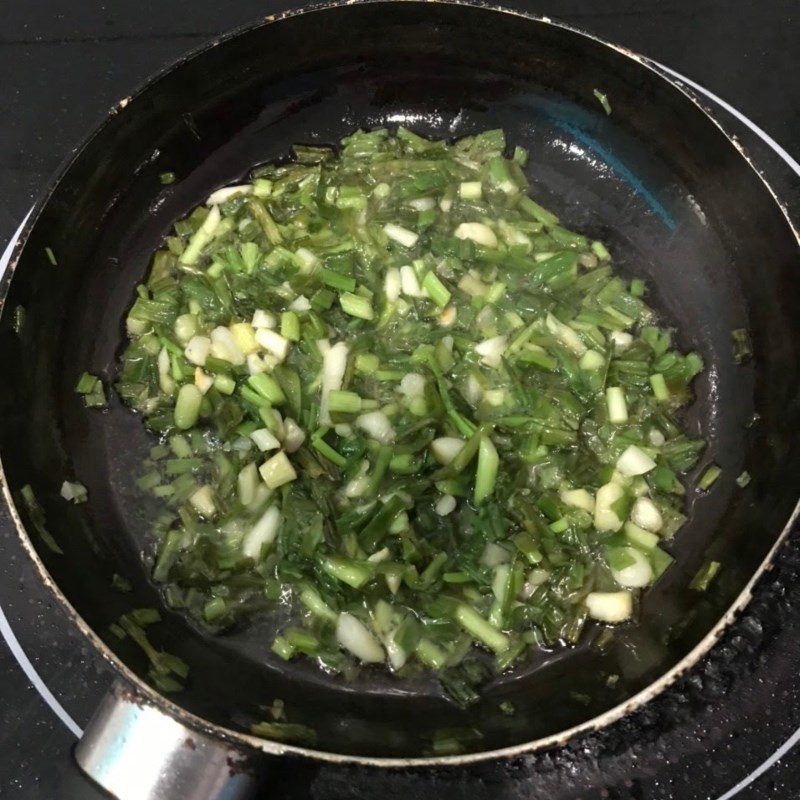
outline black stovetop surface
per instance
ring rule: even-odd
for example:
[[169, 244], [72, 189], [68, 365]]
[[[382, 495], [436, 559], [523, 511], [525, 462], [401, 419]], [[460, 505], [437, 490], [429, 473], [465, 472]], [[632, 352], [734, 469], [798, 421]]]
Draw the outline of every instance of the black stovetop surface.
[[[535, 757], [518, 769], [515, 782], [495, 784], [490, 776], [468, 783], [442, 779], [389, 780], [380, 774], [362, 778], [362, 783], [327, 767], [311, 776], [308, 795], [323, 800], [352, 797], [423, 797], [436, 793], [454, 797], [644, 800], [766, 800], [800, 798], [800, 749], [790, 749], [800, 732], [800, 531], [796, 531], [781, 551], [777, 566], [760, 581], [752, 604], [702, 666], [638, 715], [633, 726], [623, 721], [606, 733], [582, 738], [560, 751]], [[61, 161], [110, 106], [159, 68], [226, 29], [297, 4], [260, 0], [238, 0], [234, 4], [208, 0], [143, 0], [104, 4], [90, 0], [28, 0], [20, 4], [5, 0], [0, 45], [0, 251]], [[517, 1], [514, 6], [571, 23], [651, 57], [689, 77], [726, 100], [795, 156], [800, 159], [800, 7], [795, 0], [694, 0], [552, 0], [545, 2]], [[69, 755], [76, 736], [69, 728], [83, 727], [110, 680], [110, 672], [70, 628], [38, 582], [13, 536], [0, 529], [0, 631], [7, 643], [0, 642], [0, 796], [21, 800], [101, 797], [79, 777]], [[800, 216], [800, 176], [741, 121], [721, 110], [717, 117], [742, 140], [797, 220]], [[18, 660], [28, 661], [27, 675]], [[636, 730], [636, 742], [625, 733]]]

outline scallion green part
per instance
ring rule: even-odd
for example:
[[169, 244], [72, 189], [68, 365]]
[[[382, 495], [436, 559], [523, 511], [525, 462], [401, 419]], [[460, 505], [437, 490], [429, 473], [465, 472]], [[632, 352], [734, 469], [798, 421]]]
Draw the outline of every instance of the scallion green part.
[[721, 468], [715, 464], [711, 464], [704, 472], [698, 481], [698, 487], [701, 491], [705, 491], [711, 487], [715, 483], [722, 473]]
[[373, 319], [374, 313], [369, 299], [349, 292], [346, 292], [340, 295], [339, 300], [342, 310], [345, 313], [353, 317], [369, 321]]
[[592, 91], [595, 97], [600, 103], [607, 116], [610, 115], [612, 110], [607, 95], [596, 88]]
[[719, 572], [721, 566], [720, 562], [710, 560], [704, 563], [693, 578], [689, 587], [695, 591], [702, 592], [707, 590], [712, 582]]

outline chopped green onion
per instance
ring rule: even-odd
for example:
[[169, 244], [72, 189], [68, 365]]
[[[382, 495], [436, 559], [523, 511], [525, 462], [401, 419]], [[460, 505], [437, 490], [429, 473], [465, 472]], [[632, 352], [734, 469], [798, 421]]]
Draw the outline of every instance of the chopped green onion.
[[203, 396], [194, 384], [186, 384], [181, 387], [178, 393], [174, 411], [175, 424], [179, 429], [187, 430], [193, 427], [198, 419]]
[[510, 642], [509, 637], [500, 631], [468, 605], [462, 604], [455, 609], [455, 618], [464, 629], [478, 640], [499, 654], [508, 648]]
[[600, 103], [607, 116], [610, 115], [612, 110], [606, 94], [595, 88], [593, 91], [594, 96]]
[[736, 363], [741, 364], [752, 356], [752, 346], [748, 332], [745, 328], [739, 328], [731, 331], [733, 353]]
[[368, 298], [347, 292], [339, 296], [339, 300], [342, 310], [348, 315], [365, 320], [373, 320], [374, 313]]
[[483, 435], [480, 442], [478, 452], [478, 460], [476, 473], [474, 499], [475, 504], [479, 505], [493, 493], [496, 481], [499, 465], [499, 457], [495, 447], [488, 436]]
[[336, 451], [334, 448], [327, 444], [323, 438], [319, 437], [313, 438], [312, 436], [311, 446], [328, 460], [337, 466], [341, 467], [346, 464], [346, 458]]
[[745, 469], [736, 479], [737, 484], [740, 488], [744, 488], [751, 482], [751, 477], [749, 473]]
[[663, 375], [656, 373], [649, 376], [649, 380], [655, 397], [659, 402], [663, 402], [669, 399], [670, 395]]
[[356, 287], [356, 282], [354, 278], [346, 276], [325, 268], [321, 268], [318, 273], [322, 281], [328, 286], [334, 289], [345, 292], [353, 292]]
[[620, 387], [610, 387], [606, 389], [606, 399], [609, 421], [615, 424], [621, 424], [628, 421], [628, 410], [624, 390]]
[[451, 299], [451, 293], [434, 272], [428, 272], [422, 282], [422, 288], [428, 296], [435, 304], [441, 308], [445, 307]]
[[[159, 439], [132, 480], [152, 507], [155, 559], [151, 575], [169, 606], [215, 633], [265, 618], [280, 626], [271, 642], [275, 659], [313, 658], [327, 671], [349, 677], [367, 663], [382, 663], [403, 678], [435, 669], [446, 698], [464, 707], [478, 701], [484, 684], [537, 649], [580, 644], [588, 619], [610, 626], [630, 621], [641, 595], [674, 561], [662, 547], [684, 523], [684, 482], [705, 444], [685, 434], [680, 410], [693, 400], [692, 378], [704, 367], [700, 356], [675, 349], [669, 327], [656, 327], [642, 275], [617, 276], [606, 245], [561, 225], [557, 216], [528, 195], [527, 152], [494, 129], [451, 142], [429, 140], [403, 127], [354, 132], [337, 148], [297, 145], [291, 158], [258, 166], [239, 184], [217, 189], [167, 234], [125, 319], [126, 340], [113, 389]], [[152, 683], [163, 692], [181, 689], [186, 665], [152, 646], [143, 631], [155, 615], [140, 608], [116, 625], [147, 654]], [[106, 406], [104, 381], [87, 373], [77, 383], [85, 405]], [[285, 741], [294, 735], [282, 707], [255, 731]], [[433, 749], [454, 752], [470, 745], [472, 732], [440, 731]], [[26, 520], [49, 544], [43, 509], [23, 492]], [[65, 497], [83, 498], [78, 483], [64, 483]], [[744, 358], [746, 337], [733, 332], [734, 348]]]
[[299, 341], [300, 337], [300, 322], [296, 313], [292, 311], [282, 312], [281, 319], [281, 336], [291, 341]]
[[337, 412], [351, 414], [361, 412], [363, 403], [362, 399], [358, 394], [349, 391], [335, 390], [331, 390], [328, 395], [328, 408], [331, 413]]
[[279, 405], [286, 401], [285, 396], [277, 380], [271, 376], [264, 373], [258, 373], [249, 377], [247, 382], [251, 388], [259, 395], [273, 405]]
[[720, 562], [714, 561], [706, 561], [698, 571], [690, 583], [690, 588], [696, 591], [701, 592], [706, 591], [709, 587], [711, 583], [718, 573], [721, 566]]
[[705, 491], [713, 485], [722, 473], [722, 469], [715, 464], [711, 464], [706, 470], [700, 478], [698, 482], [698, 487], [701, 491]]

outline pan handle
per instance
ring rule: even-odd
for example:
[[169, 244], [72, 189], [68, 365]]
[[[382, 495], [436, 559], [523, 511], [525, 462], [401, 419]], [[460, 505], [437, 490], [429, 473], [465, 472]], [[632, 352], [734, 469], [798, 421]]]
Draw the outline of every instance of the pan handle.
[[248, 800], [256, 791], [255, 752], [190, 728], [164, 712], [141, 695], [129, 684], [117, 679], [90, 721], [74, 752], [78, 766], [96, 783], [117, 800]]

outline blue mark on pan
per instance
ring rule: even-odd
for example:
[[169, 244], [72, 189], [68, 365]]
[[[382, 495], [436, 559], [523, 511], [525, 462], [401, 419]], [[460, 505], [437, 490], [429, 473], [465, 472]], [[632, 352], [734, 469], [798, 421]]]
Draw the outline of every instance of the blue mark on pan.
[[557, 127], [569, 134], [600, 157], [610, 168], [630, 186], [633, 191], [643, 198], [650, 208], [672, 232], [676, 229], [676, 222], [666, 209], [638, 177], [617, 157], [599, 142], [579, 127], [554, 115], [550, 115]]
[[598, 129], [598, 115], [590, 113], [587, 109], [554, 97], [544, 98], [540, 96], [534, 101], [535, 113], [542, 114], [551, 120], [555, 125], [595, 154], [638, 195], [645, 201], [652, 212], [672, 231], [676, 230], [677, 224], [674, 218], [640, 177], [635, 174], [621, 159], [599, 141], [587, 132], [586, 128]]

